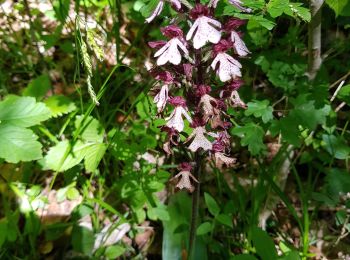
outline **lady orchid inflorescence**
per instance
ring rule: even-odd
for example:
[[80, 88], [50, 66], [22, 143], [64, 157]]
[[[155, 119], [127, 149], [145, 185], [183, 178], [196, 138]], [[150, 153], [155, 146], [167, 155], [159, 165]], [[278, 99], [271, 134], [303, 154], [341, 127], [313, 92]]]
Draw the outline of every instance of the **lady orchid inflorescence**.
[[[158, 115], [164, 118], [166, 122], [160, 129], [168, 135], [162, 149], [169, 155], [174, 153], [174, 148], [182, 146], [194, 153], [205, 152], [209, 155], [217, 167], [230, 167], [235, 164], [236, 159], [229, 156], [231, 143], [229, 134], [227, 130], [232, 126], [226, 111], [228, 106], [246, 108], [246, 104], [241, 100], [237, 91], [243, 83], [241, 70], [242, 66], [237, 57], [245, 57], [250, 53], [242, 39], [242, 33], [237, 30], [246, 23], [241, 19], [231, 18], [224, 22], [216, 19], [213, 14], [219, 0], [211, 0], [207, 6], [198, 3], [192, 8], [182, 5], [179, 0], [160, 0], [150, 17], [145, 20], [149, 23], [162, 12], [164, 4], [170, 3], [174, 10], [180, 12], [188, 18], [188, 23], [176, 18], [172, 19], [172, 24], [160, 29], [166, 40], [149, 42], [149, 46], [154, 49], [157, 67], [151, 69], [151, 74], [158, 82], [153, 92]], [[175, 187], [193, 192], [194, 188], [193, 184], [199, 182], [191, 172], [196, 162], [181, 162], [179, 166], [179, 172], [171, 179], [177, 183]], [[241, 11], [250, 12], [250, 9], [243, 7], [241, 0], [228, 0]], [[193, 129], [185, 141], [181, 142], [181, 137], [185, 128], [186, 123]], [[186, 34], [182, 28], [188, 29]]]

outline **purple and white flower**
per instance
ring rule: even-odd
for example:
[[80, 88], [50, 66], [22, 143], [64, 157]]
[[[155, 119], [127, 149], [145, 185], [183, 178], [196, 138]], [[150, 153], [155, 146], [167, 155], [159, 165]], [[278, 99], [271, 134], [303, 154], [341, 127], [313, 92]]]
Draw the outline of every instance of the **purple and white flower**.
[[[154, 20], [157, 16], [159, 16], [163, 9], [164, 5], [164, 0], [160, 0], [150, 16], [146, 19], [145, 19], [147, 23], [149, 23]], [[170, 0], [171, 5], [177, 10], [180, 10], [181, 8], [181, 2], [178, 0]]]
[[216, 56], [211, 65], [212, 69], [215, 70], [217, 69], [217, 74], [222, 82], [225, 82], [231, 80], [231, 79], [235, 79], [242, 76], [240, 69], [242, 68], [242, 66], [236, 59], [225, 53], [221, 52], [216, 55]]
[[236, 31], [232, 31], [231, 34], [231, 39], [233, 43], [233, 47], [235, 51], [236, 54], [240, 56], [245, 56], [249, 54], [250, 52], [246, 46], [244, 42], [240, 37], [240, 36]]
[[[193, 39], [193, 46], [195, 49], [199, 49], [209, 42], [215, 44], [219, 42], [221, 38], [221, 33], [220, 31], [221, 27], [221, 23], [203, 14], [208, 13], [202, 5], [197, 4], [193, 11], [190, 11], [197, 14], [191, 16], [195, 17], [198, 16], [188, 32], [186, 36], [186, 40], [190, 40]], [[204, 13], [201, 15], [199, 14]]]
[[186, 141], [187, 142], [192, 139], [194, 139], [188, 148], [193, 152], [195, 152], [200, 148], [201, 148], [206, 151], [211, 150], [212, 148], [212, 143], [203, 135], [206, 133], [207, 133], [204, 127], [200, 126], [195, 128]]
[[179, 97], [174, 97], [169, 99], [169, 103], [174, 104], [175, 108], [170, 115], [166, 120], [167, 121], [166, 126], [170, 128], [173, 128], [179, 132], [182, 132], [184, 128], [184, 122], [182, 116], [183, 116], [187, 119], [189, 123], [192, 123], [192, 120], [188, 113], [186, 106], [185, 101], [183, 98], [178, 96]]
[[154, 103], [156, 103], [157, 108], [157, 112], [160, 113], [163, 111], [167, 103], [168, 98], [168, 94], [169, 88], [168, 90], [168, 85], [163, 85], [159, 92], [154, 98]]

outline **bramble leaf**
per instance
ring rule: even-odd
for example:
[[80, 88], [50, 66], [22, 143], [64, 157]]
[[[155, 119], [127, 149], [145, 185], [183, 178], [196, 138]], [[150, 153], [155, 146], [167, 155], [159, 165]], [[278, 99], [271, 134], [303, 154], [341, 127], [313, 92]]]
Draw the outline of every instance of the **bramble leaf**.
[[61, 116], [64, 114], [70, 113], [71, 112], [75, 110], [76, 108], [75, 104], [68, 98], [66, 96], [58, 95], [54, 95], [56, 96], [52, 96], [45, 100], [44, 102], [46, 105], [51, 111], [52, 116], [55, 117]]
[[288, 8], [289, 0], [270, 0], [268, 4], [267, 5], [267, 10], [271, 17], [275, 18], [282, 15], [286, 8]]

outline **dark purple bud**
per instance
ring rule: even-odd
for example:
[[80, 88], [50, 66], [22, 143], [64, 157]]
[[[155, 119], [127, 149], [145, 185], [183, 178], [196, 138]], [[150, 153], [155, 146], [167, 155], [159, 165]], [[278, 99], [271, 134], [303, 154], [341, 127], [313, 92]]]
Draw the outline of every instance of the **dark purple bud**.
[[218, 42], [220, 43], [215, 44], [213, 48], [213, 55], [215, 56], [220, 52], [225, 52], [231, 48], [232, 48], [233, 45], [231, 41], [229, 40], [222, 39]]
[[174, 25], [169, 25], [169, 26], [162, 28], [161, 29], [162, 34], [167, 37], [170, 38], [179, 37], [183, 37], [183, 33], [181, 29], [178, 26]]
[[179, 171], [180, 170], [183, 171], [191, 171], [192, 169], [192, 165], [188, 162], [184, 162], [182, 163], [178, 166]]
[[216, 105], [218, 109], [220, 109], [222, 111], [226, 111], [227, 109], [227, 107], [224, 101], [225, 100], [217, 99]]
[[191, 128], [201, 127], [206, 125], [206, 123], [203, 117], [204, 116], [196, 115], [192, 118], [192, 123], [190, 125]]
[[244, 81], [239, 79], [234, 79], [236, 80], [233, 80], [228, 84], [224, 87], [228, 90], [231, 91], [238, 90], [244, 83]]
[[201, 4], [196, 4], [196, 6], [191, 10], [189, 15], [191, 19], [195, 20], [196, 19], [201, 16], [210, 16], [210, 12], [209, 8]]
[[186, 102], [184, 98], [180, 96], [176, 96], [174, 97], [170, 97], [168, 102], [174, 106], [179, 106], [186, 107]]
[[159, 40], [161, 41], [156, 41], [148, 42], [148, 44], [151, 48], [158, 49], [162, 48], [167, 42], [165, 41]]
[[168, 71], [153, 70], [152, 72], [151, 70], [151, 75], [157, 80], [161, 80], [167, 84], [169, 84], [174, 82], [174, 78], [172, 74]]
[[193, 65], [188, 63], [184, 64], [183, 63], [183, 67], [184, 73], [188, 79], [191, 79], [192, 77]]
[[224, 26], [224, 30], [227, 32], [231, 32], [233, 30], [239, 29], [238, 28], [246, 23], [246, 20], [243, 20], [235, 18], [232, 18], [230, 19], [226, 22]]
[[215, 152], [223, 152], [225, 150], [225, 146], [223, 142], [221, 141], [215, 141], [212, 146], [212, 151]]
[[200, 86], [196, 87], [195, 91], [195, 95], [198, 97], [204, 96], [206, 94], [210, 93], [211, 89], [211, 87], [206, 85], [198, 85]]

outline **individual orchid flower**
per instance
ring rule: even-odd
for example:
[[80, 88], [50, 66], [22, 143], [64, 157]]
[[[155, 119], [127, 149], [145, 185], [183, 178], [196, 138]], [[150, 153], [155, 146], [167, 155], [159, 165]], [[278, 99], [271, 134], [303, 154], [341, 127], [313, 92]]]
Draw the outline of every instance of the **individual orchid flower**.
[[221, 27], [221, 23], [205, 15], [209, 13], [206, 7], [200, 4], [197, 4], [192, 11], [192, 17], [196, 17], [195, 21], [188, 32], [186, 36], [186, 40], [191, 40], [193, 37], [193, 46], [195, 49], [199, 49], [209, 42], [215, 44], [219, 42], [221, 38], [221, 33], [220, 31]]
[[167, 139], [165, 143], [163, 145], [163, 149], [168, 155], [173, 154], [172, 147], [172, 146], [176, 146], [178, 145], [180, 141], [180, 137], [178, 131], [173, 128], [170, 128], [166, 126], [164, 126], [160, 129], [163, 131], [167, 132]]
[[171, 179], [171, 181], [178, 180], [178, 182], [176, 185], [177, 188], [181, 190], [184, 189], [185, 189], [190, 192], [193, 192], [194, 190], [194, 186], [193, 186], [191, 181], [197, 182], [198, 184], [198, 181], [191, 173], [192, 168], [190, 164], [188, 163], [182, 163], [180, 166], [181, 171]]
[[154, 97], [154, 103], [156, 103], [157, 108], [157, 112], [160, 113], [163, 111], [167, 103], [168, 98], [168, 94], [169, 88], [168, 90], [168, 85], [163, 85], [161, 89], [158, 94]]
[[248, 108], [247, 107], [247, 106], [241, 99], [237, 91], [235, 89], [234, 92], [233, 90], [229, 99], [230, 104], [234, 107]]
[[195, 152], [200, 148], [201, 148], [206, 151], [211, 150], [212, 148], [212, 143], [203, 135], [206, 133], [207, 133], [204, 127], [200, 126], [198, 127], [196, 127], [187, 139], [186, 142], [192, 139], [193, 139], [192, 143], [190, 144], [188, 148], [193, 152]]
[[207, 94], [206, 94], [202, 96], [199, 102], [199, 106], [201, 107], [203, 111], [203, 115], [204, 121], [206, 121], [211, 118], [215, 116], [220, 114], [220, 110], [216, 107], [217, 100], [209, 95]]
[[179, 132], [182, 132], [184, 128], [184, 122], [182, 116], [186, 116], [184, 117], [192, 124], [192, 120], [188, 113], [185, 101], [182, 97], [178, 96], [169, 99], [169, 103], [170, 103], [175, 106], [175, 108], [170, 115], [166, 120], [167, 121], [166, 126], [170, 128], [173, 128]]
[[212, 69], [216, 70], [218, 64], [218, 66], [217, 73], [221, 81], [224, 82], [228, 81], [237, 77], [241, 77], [242, 75], [240, 70], [242, 66], [238, 61], [226, 53], [221, 52], [216, 55], [216, 56], [211, 65]]
[[166, 37], [171, 38], [167, 43], [154, 54], [154, 57], [158, 57], [157, 62], [157, 66], [161, 66], [169, 62], [175, 65], [179, 65], [181, 61], [182, 57], [182, 55], [180, 51], [181, 50], [184, 55], [188, 57], [188, 51], [184, 43], [183, 35], [182, 30], [178, 27], [174, 25], [170, 25], [162, 29], [162, 32]]
[[236, 162], [236, 158], [232, 158], [227, 156], [223, 153], [219, 152], [215, 152], [213, 156], [214, 157], [214, 161], [217, 168], [223, 168], [223, 166], [230, 167], [232, 167]]
[[[150, 16], [144, 20], [146, 20], [146, 23], [150, 23], [151, 22], [158, 16], [159, 16], [163, 9], [164, 5], [164, 0], [160, 0]], [[178, 0], [170, 0], [171, 5], [177, 10], [180, 10], [181, 8], [181, 2]]]
[[243, 57], [243, 56], [247, 56], [250, 52], [243, 41], [240, 37], [240, 36], [236, 31], [232, 31], [231, 34], [231, 39], [233, 43], [233, 47], [235, 51], [236, 54]]

